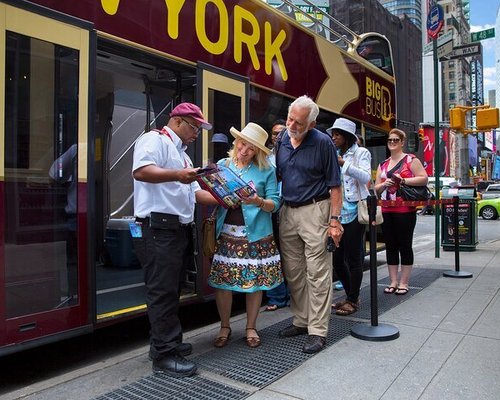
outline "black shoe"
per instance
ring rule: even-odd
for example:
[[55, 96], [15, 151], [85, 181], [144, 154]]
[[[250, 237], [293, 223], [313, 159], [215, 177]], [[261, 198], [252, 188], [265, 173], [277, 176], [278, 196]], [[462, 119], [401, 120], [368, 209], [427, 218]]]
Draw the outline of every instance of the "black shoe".
[[176, 353], [172, 353], [171, 355], [168, 355], [158, 360], [154, 360], [152, 368], [154, 373], [165, 374], [175, 377], [185, 377], [192, 376], [196, 372], [197, 368], [196, 364], [192, 362], [187, 360], [182, 356]]
[[323, 337], [315, 335], [308, 335], [303, 347], [303, 351], [304, 353], [313, 354], [318, 352], [322, 350], [325, 345], [326, 341], [327, 340]]
[[[190, 343], [180, 343], [175, 349], [179, 355], [183, 356], [187, 356], [191, 354], [192, 354], [193, 348], [192, 344]], [[150, 348], [149, 355], [149, 361], [153, 361], [152, 351]]]
[[308, 329], [305, 327], [298, 327], [294, 325], [290, 325], [279, 332], [279, 336], [282, 337], [291, 337], [306, 334], [308, 333]]

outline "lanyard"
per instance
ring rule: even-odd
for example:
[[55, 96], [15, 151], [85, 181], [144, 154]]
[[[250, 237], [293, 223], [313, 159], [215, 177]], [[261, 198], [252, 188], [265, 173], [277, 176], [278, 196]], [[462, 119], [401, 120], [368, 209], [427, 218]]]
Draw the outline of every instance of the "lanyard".
[[[166, 136], [174, 143], [172, 138], [168, 131], [164, 128], [160, 129], [162, 130], [154, 129], [152, 130], [155, 131], [159, 133], [160, 135], [164, 135]], [[188, 164], [184, 156], [178, 151], [179, 155], [184, 161], [184, 168], [188, 168]]]

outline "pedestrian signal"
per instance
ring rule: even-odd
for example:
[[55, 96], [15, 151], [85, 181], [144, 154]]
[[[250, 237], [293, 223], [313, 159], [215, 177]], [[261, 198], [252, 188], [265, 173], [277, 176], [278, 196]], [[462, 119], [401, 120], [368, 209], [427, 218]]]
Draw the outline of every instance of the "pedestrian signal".
[[425, 133], [424, 128], [419, 128], [418, 133], [418, 135], [419, 141], [423, 142], [424, 141]]
[[499, 108], [487, 108], [485, 109], [478, 109], [476, 112], [476, 120], [477, 130], [481, 131], [485, 131], [498, 128], [500, 124], [499, 123]]
[[458, 108], [453, 108], [449, 110], [450, 120], [450, 128], [456, 130], [464, 130], [465, 128], [465, 118], [466, 112], [464, 109]]

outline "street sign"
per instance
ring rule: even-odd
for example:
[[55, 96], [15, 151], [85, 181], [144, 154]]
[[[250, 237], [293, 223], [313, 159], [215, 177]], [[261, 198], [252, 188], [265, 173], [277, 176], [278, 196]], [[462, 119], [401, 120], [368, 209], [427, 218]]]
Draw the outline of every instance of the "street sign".
[[471, 42], [475, 42], [495, 37], [495, 28], [490, 28], [485, 30], [471, 33]]
[[431, 8], [427, 17], [427, 30], [428, 34], [431, 38], [436, 39], [444, 24], [444, 13], [443, 9], [440, 5], [436, 4], [431, 7]]
[[454, 49], [452, 40], [442, 45], [437, 48], [437, 57], [439, 58], [444, 57], [451, 53]]
[[[481, 54], [481, 46], [480, 42], [475, 44], [464, 45], [460, 46], [454, 47], [452, 52], [447, 56], [446, 55], [446, 60], [449, 59], [455, 59], [463, 57], [468, 57]], [[439, 61], [443, 61], [445, 60], [441, 60]]]
[[[438, 37], [437, 42], [437, 46], [439, 47], [453, 40], [453, 31], [450, 31]], [[423, 48], [423, 53], [426, 54], [433, 51], [433, 42], [431, 41], [432, 42], [426, 44]]]

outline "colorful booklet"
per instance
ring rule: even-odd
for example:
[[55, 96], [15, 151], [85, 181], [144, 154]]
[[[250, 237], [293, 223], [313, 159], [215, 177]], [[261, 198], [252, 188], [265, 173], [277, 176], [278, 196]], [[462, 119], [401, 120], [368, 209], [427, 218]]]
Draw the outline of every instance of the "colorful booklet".
[[240, 203], [242, 198], [253, 195], [256, 191], [252, 182], [246, 182], [239, 177], [235, 172], [228, 168], [223, 166], [218, 166], [215, 168], [206, 168], [200, 169], [196, 178], [202, 188], [208, 190], [217, 200], [222, 207], [227, 208], [236, 208]]

